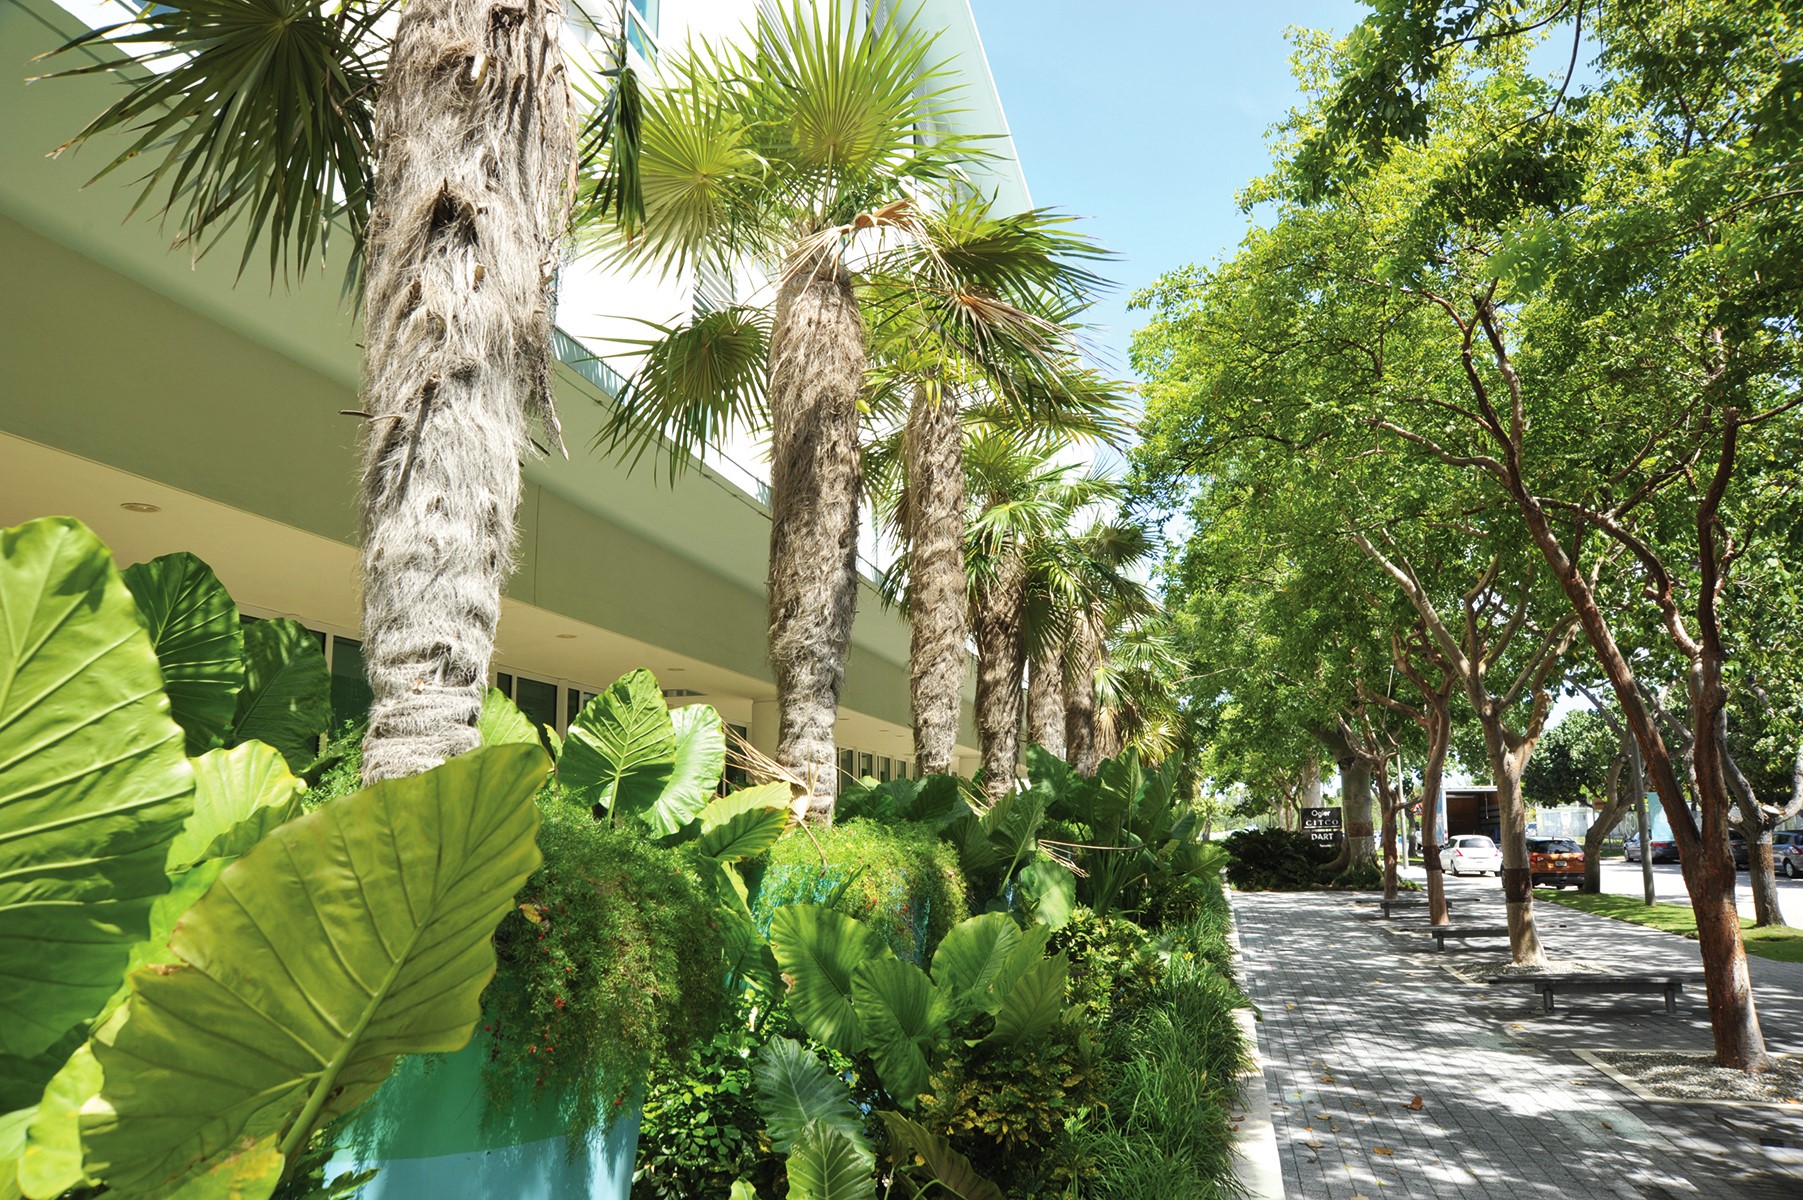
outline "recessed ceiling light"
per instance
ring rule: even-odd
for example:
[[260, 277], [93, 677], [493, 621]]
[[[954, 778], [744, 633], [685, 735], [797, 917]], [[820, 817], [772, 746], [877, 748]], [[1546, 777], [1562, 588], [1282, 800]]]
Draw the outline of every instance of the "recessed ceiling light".
[[556, 638], [562, 640], [572, 640], [576, 639], [578, 635], [571, 633], [560, 633], [555, 635]]
[[675, 666], [666, 667], [666, 673], [680, 673], [686, 670], [686, 668]]
[[161, 506], [152, 503], [142, 502], [123, 502], [118, 506], [124, 510], [135, 513], [147, 514], [161, 511]]

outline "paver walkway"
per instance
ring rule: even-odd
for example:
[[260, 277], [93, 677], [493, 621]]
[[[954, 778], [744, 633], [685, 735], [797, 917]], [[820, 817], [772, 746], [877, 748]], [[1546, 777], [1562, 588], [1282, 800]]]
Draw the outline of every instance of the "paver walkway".
[[[1506, 959], [1501, 943], [1436, 952], [1424, 934], [1407, 935], [1342, 894], [1233, 894], [1248, 993], [1263, 1015], [1258, 1034], [1286, 1191], [1290, 1200], [1443, 1200], [1620, 1197], [1630, 1200], [1744, 1200], [1800, 1193], [1803, 1126], [1774, 1109], [1650, 1104], [1636, 1099], [1571, 1053], [1571, 1047], [1709, 1047], [1700, 994], [1686, 998], [1677, 1017], [1666, 1017], [1659, 996], [1575, 998], [1544, 1015], [1537, 995], [1525, 989], [1486, 990], [1461, 981], [1442, 964]], [[1695, 967], [1695, 945], [1670, 935], [1543, 904], [1536, 909], [1548, 953], [1631, 965]], [[1772, 1049], [1795, 1049], [1803, 1024], [1803, 970], [1755, 959], [1755, 976]], [[1472, 881], [1461, 889], [1460, 923], [1501, 921], [1501, 900]]]

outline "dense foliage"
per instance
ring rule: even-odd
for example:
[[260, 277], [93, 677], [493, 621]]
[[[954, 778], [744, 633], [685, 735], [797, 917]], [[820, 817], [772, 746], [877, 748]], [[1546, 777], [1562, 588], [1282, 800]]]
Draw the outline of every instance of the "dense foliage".
[[698, 861], [688, 851], [655, 847], [634, 832], [614, 830], [593, 820], [589, 813], [555, 800], [545, 804], [538, 842], [544, 861], [518, 893], [517, 904], [496, 929], [497, 980], [484, 994], [485, 1029], [492, 1040], [497, 1068], [488, 1072], [492, 1102], [498, 1111], [515, 1102], [524, 1087], [549, 1089], [571, 1107], [570, 1135], [580, 1137], [607, 1121], [653, 1071], [685, 1062], [690, 1047], [712, 1036], [727, 1015], [728, 997], [722, 985], [723, 938], [713, 898], [701, 884]]
[[1230, 835], [1223, 844], [1228, 856], [1225, 868], [1229, 881], [1237, 888], [1248, 890], [1296, 890], [1314, 887], [1323, 881], [1322, 870], [1332, 858], [1332, 853], [1306, 835], [1273, 827], [1242, 830]]
[[831, 902], [837, 910], [867, 923], [900, 956], [917, 964], [927, 958], [949, 929], [970, 914], [956, 851], [925, 825], [912, 822], [886, 824], [870, 819], [843, 820], [808, 837], [790, 837], [776, 844], [756, 883], [752, 912], [767, 929], [773, 911], [786, 904]]

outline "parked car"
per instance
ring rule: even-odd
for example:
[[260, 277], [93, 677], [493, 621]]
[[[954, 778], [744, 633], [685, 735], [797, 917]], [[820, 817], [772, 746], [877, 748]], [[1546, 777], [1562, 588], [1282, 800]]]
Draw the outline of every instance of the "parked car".
[[1581, 885], [1584, 872], [1584, 856], [1581, 846], [1573, 840], [1561, 838], [1528, 838], [1527, 842], [1528, 862], [1532, 883], [1537, 886], [1551, 886], [1555, 888]]
[[1493, 873], [1499, 875], [1502, 867], [1501, 855], [1497, 846], [1489, 837], [1481, 835], [1456, 835], [1442, 845], [1439, 854], [1441, 869], [1456, 875]]
[[1795, 879], [1803, 874], [1803, 831], [1781, 831], [1774, 834], [1774, 868], [1788, 878]]
[[[1668, 838], [1655, 838], [1650, 841], [1650, 860], [1655, 863], [1662, 862], [1678, 862], [1679, 856], [1676, 842]], [[1639, 862], [1641, 857], [1638, 831], [1632, 834], [1624, 841], [1623, 848], [1624, 856], [1628, 862]]]
[[1749, 853], [1748, 844], [1744, 835], [1730, 829], [1729, 835], [1731, 851], [1736, 869], [1747, 869], [1749, 864]]

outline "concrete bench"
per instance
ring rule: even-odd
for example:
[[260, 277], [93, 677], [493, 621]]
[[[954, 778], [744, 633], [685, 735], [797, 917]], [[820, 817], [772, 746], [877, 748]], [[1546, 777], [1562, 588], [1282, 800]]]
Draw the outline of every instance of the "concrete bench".
[[1444, 951], [1445, 943], [1448, 939], [1462, 940], [1508, 938], [1510, 929], [1505, 925], [1477, 926], [1430, 926], [1427, 931], [1436, 941], [1438, 950]]
[[[1428, 904], [1428, 899], [1425, 895], [1412, 894], [1400, 896], [1393, 900], [1387, 899], [1379, 901], [1383, 917], [1387, 919], [1393, 916], [1393, 909], [1424, 907]], [[1450, 899], [1447, 903], [1447, 910], [1449, 914], [1452, 910], [1452, 904]]]
[[1667, 1014], [1675, 1014], [1677, 997], [1686, 984], [1702, 985], [1703, 975], [1695, 972], [1630, 972], [1624, 973], [1519, 974], [1493, 977], [1485, 980], [1487, 985], [1511, 985], [1528, 986], [1540, 992], [1544, 1011], [1553, 1012], [1555, 992], [1571, 994], [1593, 993], [1652, 992], [1663, 994]]

